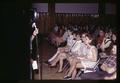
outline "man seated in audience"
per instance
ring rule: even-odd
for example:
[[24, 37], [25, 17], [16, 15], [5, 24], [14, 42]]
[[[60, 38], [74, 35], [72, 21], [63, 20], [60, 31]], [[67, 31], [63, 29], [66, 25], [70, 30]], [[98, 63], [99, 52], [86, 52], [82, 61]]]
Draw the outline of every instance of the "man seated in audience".
[[85, 55], [76, 56], [72, 61], [70, 65], [70, 69], [68, 73], [64, 78], [65, 79], [74, 79], [76, 75], [77, 71], [77, 68], [81, 68], [79, 69], [84, 68], [92, 68], [96, 65], [97, 59], [97, 50], [95, 46], [91, 45], [92, 39], [91, 35], [89, 34], [88, 33], [85, 37], [86, 41], [85, 39], [85, 43], [87, 47], [85, 51]]

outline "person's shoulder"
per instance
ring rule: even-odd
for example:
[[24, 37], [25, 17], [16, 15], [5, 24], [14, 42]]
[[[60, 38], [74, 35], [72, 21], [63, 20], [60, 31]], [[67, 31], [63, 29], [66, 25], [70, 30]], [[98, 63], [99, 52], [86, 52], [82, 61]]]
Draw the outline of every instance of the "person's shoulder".
[[96, 48], [96, 46], [92, 45], [91, 48]]
[[85, 46], [86, 45], [82, 42], [81, 41], [81, 46]]
[[93, 49], [97, 50], [96, 46], [92, 45], [91, 48], [92, 49]]
[[82, 41], [81, 40], [77, 41], [81, 44], [82, 44]]

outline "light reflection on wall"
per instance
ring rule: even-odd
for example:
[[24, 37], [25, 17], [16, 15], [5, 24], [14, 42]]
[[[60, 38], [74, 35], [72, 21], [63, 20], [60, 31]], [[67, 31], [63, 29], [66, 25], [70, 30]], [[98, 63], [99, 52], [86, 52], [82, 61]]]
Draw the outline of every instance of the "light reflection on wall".
[[[96, 13], [94, 14], [98, 13], [98, 3], [55, 3], [55, 12], [58, 13], [84, 13], [87, 14], [85, 13], [90, 14], [92, 13], [92, 14]], [[40, 12], [48, 12], [48, 3], [34, 3], [33, 6], [33, 8], [37, 8], [37, 11]], [[115, 4], [110, 3], [106, 3], [106, 14], [116, 14], [116, 8]]]
[[55, 7], [56, 6], [55, 10], [56, 12], [57, 13], [98, 13], [98, 3], [56, 3]]
[[33, 6], [33, 8], [36, 8], [38, 12], [48, 12], [48, 3], [34, 3]]

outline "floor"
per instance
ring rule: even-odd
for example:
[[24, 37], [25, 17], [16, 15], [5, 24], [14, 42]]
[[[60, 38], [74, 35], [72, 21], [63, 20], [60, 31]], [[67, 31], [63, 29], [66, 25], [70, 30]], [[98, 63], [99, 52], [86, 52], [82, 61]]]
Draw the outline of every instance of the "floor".
[[[57, 48], [53, 47], [55, 46], [50, 45], [48, 41], [47, 41], [45, 37], [42, 38], [41, 37], [39, 41], [38, 39], [39, 44], [38, 42], [39, 46], [39, 54], [41, 58], [42, 56], [42, 61], [41, 59], [42, 63], [42, 78], [41, 75], [37, 73], [36, 75], [35, 73], [34, 79], [37, 80], [41, 80], [39, 79], [46, 80], [63, 80], [64, 74], [65, 76], [65, 71], [64, 71], [61, 73], [57, 73], [58, 67], [57, 65], [57, 68], [51, 68], [45, 63], [43, 62], [46, 61], [54, 55], [57, 50]], [[39, 66], [41, 66], [40, 64]]]

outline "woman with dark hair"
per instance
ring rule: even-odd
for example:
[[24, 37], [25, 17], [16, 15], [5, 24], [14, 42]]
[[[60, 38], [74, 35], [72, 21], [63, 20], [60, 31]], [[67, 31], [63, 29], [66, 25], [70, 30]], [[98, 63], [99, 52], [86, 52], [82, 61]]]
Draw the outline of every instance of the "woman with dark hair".
[[104, 53], [99, 54], [101, 59], [100, 60], [100, 70], [95, 72], [88, 73], [81, 75], [81, 79], [84, 79], [82, 80], [86, 79], [90, 79], [93, 80], [91, 79], [98, 80], [104, 80], [102, 79], [108, 80], [112, 80], [116, 79], [117, 75], [116, 68], [117, 70], [116, 66], [117, 68], [117, 60], [116, 62], [117, 56], [117, 51], [116, 38], [115, 33], [112, 38], [112, 42], [109, 48], [105, 50], [107, 51]]
[[75, 77], [77, 72], [77, 68], [81, 68], [79, 69], [84, 68], [93, 68], [95, 65], [97, 61], [97, 50], [95, 46], [91, 45], [92, 39], [91, 35], [89, 34], [88, 33], [85, 37], [86, 40], [85, 43], [87, 47], [86, 52], [86, 56], [81, 56], [83, 55], [79, 56], [78, 56], [72, 60], [72, 63], [70, 65], [70, 69], [68, 73], [64, 78], [65, 79], [74, 79]]
[[102, 79], [109, 80], [113, 80], [117, 78], [117, 70], [116, 72], [117, 68], [117, 64], [116, 59], [117, 61], [117, 55], [116, 57], [117, 53], [117, 46], [114, 44], [112, 47], [110, 54], [107, 58], [102, 64], [100, 67], [100, 70], [95, 72], [86, 73], [81, 75], [80, 77], [83, 81], [84, 79], [93, 80], [104, 80]]

